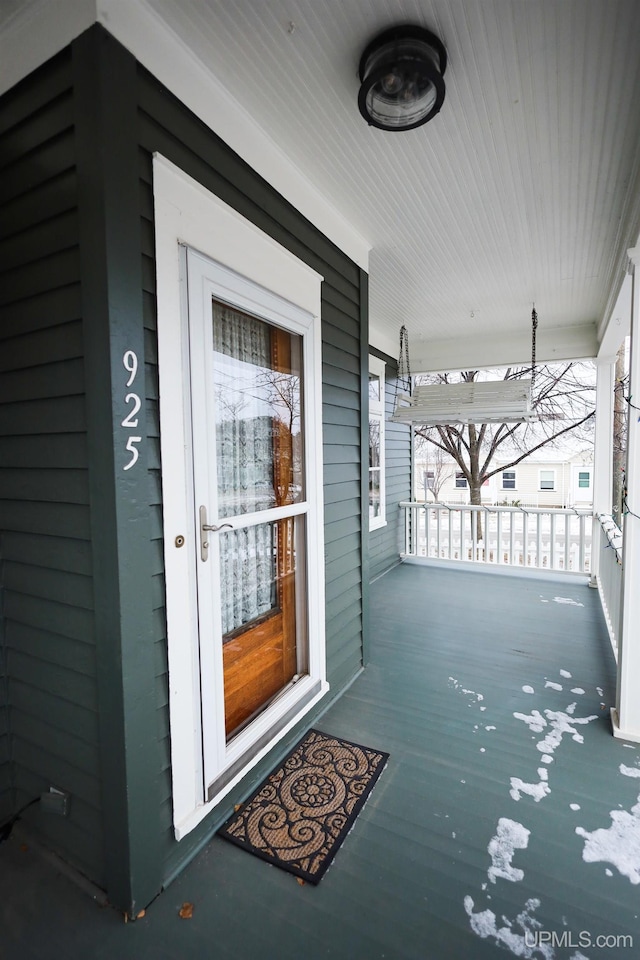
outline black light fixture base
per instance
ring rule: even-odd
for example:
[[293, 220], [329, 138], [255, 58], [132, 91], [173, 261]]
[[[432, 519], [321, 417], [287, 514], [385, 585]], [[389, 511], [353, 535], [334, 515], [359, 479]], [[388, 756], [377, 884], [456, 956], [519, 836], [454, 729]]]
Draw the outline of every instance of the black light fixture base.
[[426, 123], [438, 113], [444, 100], [445, 88], [443, 77], [447, 63], [447, 54], [444, 46], [437, 36], [425, 28], [410, 23], [386, 29], [367, 45], [360, 59], [359, 74], [361, 82], [358, 103], [361, 114], [370, 125], [387, 131], [401, 131], [413, 129]]

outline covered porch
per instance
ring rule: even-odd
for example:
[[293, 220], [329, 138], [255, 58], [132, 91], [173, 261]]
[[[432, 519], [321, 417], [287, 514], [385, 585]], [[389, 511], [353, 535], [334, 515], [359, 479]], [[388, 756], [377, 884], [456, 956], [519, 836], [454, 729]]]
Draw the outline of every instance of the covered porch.
[[[19, 831], [0, 850], [0, 954], [5, 958], [173, 958], [320, 958], [486, 958], [506, 955], [552, 958], [632, 957], [640, 939], [638, 919], [640, 748], [612, 738], [609, 708], [615, 703], [615, 664], [597, 592], [575, 578], [540, 579], [403, 563], [371, 585], [371, 661], [345, 694], [316, 723], [317, 728], [391, 753], [388, 765], [325, 878], [316, 889], [215, 837], [137, 922], [125, 925], [119, 913], [93, 900], [29, 845], [23, 850]], [[184, 901], [194, 904], [192, 919], [181, 920], [178, 912]]]

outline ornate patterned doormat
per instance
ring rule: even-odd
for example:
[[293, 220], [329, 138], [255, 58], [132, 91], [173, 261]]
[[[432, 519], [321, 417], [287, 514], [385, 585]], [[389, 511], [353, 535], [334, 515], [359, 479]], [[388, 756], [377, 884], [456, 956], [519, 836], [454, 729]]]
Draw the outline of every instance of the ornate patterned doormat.
[[389, 754], [352, 743], [312, 729], [246, 803], [221, 828], [218, 834], [261, 858], [315, 885], [320, 881], [354, 822], [385, 765]]

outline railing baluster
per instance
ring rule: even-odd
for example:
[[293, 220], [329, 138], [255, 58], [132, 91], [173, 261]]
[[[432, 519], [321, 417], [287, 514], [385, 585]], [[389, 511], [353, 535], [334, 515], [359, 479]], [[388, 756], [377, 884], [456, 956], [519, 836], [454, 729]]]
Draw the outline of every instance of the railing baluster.
[[[404, 556], [444, 559], [485, 564], [544, 567], [547, 555], [546, 538], [548, 530], [548, 569], [587, 573], [594, 550], [599, 549], [595, 536], [591, 513], [567, 508], [520, 508], [465, 504], [453, 505], [412, 501], [400, 503], [405, 515]], [[482, 537], [478, 537], [477, 524], [480, 516], [483, 523]], [[522, 558], [515, 541], [522, 544]], [[563, 525], [561, 530], [558, 518], [562, 518]], [[601, 580], [605, 583], [604, 566]]]
[[471, 530], [471, 559], [476, 562], [478, 558], [477, 522], [477, 515], [476, 511], [470, 509], [469, 514], [469, 518]]
[[514, 517], [515, 515], [512, 511], [509, 516], [510, 529], [509, 550], [509, 555], [508, 563], [513, 566], [514, 563], [514, 548], [515, 532]]

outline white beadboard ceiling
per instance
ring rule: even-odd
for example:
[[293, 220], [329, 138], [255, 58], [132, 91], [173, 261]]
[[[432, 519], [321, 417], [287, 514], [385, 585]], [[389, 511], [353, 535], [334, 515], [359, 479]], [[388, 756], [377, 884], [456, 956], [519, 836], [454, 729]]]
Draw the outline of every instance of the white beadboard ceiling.
[[[480, 365], [525, 359], [532, 302], [538, 310], [540, 352], [549, 359], [592, 354], [614, 307], [627, 264], [626, 250], [639, 238], [640, 209], [640, 0], [145, 0], [149, 7], [231, 94], [322, 195], [370, 243], [370, 319], [373, 341], [397, 354], [399, 327], [407, 324], [416, 366], [427, 368]], [[447, 50], [446, 95], [441, 113], [424, 127], [404, 133], [386, 133], [367, 126], [357, 110], [358, 64], [363, 47], [378, 31], [402, 21], [424, 25], [439, 35]]]

